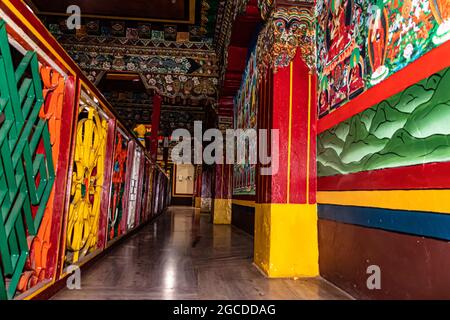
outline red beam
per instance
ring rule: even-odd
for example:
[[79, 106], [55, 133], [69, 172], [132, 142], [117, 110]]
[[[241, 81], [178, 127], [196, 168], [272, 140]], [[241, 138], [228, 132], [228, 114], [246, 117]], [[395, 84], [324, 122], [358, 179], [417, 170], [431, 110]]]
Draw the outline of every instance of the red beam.
[[393, 190], [416, 189], [446, 189], [450, 188], [450, 162], [434, 163], [421, 165], [375, 170], [355, 173], [351, 174], [326, 177], [322, 177], [318, 178], [318, 191], [340, 191], [363, 190]]

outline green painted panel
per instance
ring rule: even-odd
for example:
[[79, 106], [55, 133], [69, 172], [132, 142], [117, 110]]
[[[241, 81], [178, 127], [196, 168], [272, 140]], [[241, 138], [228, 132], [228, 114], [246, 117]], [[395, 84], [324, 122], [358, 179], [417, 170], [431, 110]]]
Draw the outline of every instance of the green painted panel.
[[320, 134], [318, 138], [318, 176], [324, 176], [351, 173], [378, 169], [414, 165], [425, 163], [450, 161], [450, 67], [439, 72], [380, 103]]
[[5, 23], [0, 20], [0, 120], [0, 200], [0, 299], [10, 299], [14, 298], [18, 284], [28, 257], [29, 251], [28, 242], [37, 234], [54, 182], [55, 175], [52, 157], [52, 149], [47, 121], [39, 118], [39, 112], [43, 105], [42, 87], [37, 56], [35, 52], [29, 52], [24, 56], [16, 69], [14, 67], [7, 35]]

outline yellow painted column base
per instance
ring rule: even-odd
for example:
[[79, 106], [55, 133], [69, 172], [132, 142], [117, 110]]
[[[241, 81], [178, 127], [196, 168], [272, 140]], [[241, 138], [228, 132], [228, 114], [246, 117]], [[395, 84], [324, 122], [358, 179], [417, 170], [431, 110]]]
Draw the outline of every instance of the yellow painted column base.
[[200, 209], [201, 207], [201, 197], [195, 197], [194, 202], [194, 206], [196, 209]]
[[214, 199], [214, 216], [213, 223], [216, 224], [231, 224], [232, 210], [232, 200], [230, 199]]
[[319, 265], [317, 213], [317, 204], [256, 204], [255, 211], [254, 264], [267, 276], [271, 278], [304, 277], [314, 277], [319, 275]]

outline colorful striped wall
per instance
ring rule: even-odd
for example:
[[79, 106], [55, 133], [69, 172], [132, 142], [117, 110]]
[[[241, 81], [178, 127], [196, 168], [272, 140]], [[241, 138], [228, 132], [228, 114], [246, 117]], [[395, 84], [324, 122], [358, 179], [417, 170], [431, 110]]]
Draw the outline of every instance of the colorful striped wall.
[[[320, 120], [319, 125], [317, 162], [318, 166], [319, 262], [321, 275], [357, 298], [373, 299], [450, 298], [450, 278], [447, 271], [450, 266], [450, 206], [448, 201], [450, 192], [450, 73], [448, 58], [450, 46], [449, 41], [432, 50], [404, 68]], [[368, 274], [366, 269], [371, 265], [378, 265], [381, 271], [381, 289], [369, 289], [367, 285]]]

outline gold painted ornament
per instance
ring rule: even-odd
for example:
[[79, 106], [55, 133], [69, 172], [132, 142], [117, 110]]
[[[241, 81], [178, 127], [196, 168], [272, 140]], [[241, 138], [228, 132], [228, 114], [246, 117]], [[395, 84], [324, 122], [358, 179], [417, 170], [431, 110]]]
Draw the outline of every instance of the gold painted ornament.
[[88, 112], [87, 118], [81, 119], [78, 123], [74, 160], [75, 164], [72, 181], [71, 202], [69, 209], [69, 213], [67, 229], [67, 244], [66, 261], [70, 263], [75, 263], [95, 249], [98, 239], [98, 233], [100, 213], [101, 197], [103, 189], [105, 152], [106, 148], [107, 120], [102, 120], [96, 109], [90, 108]]

